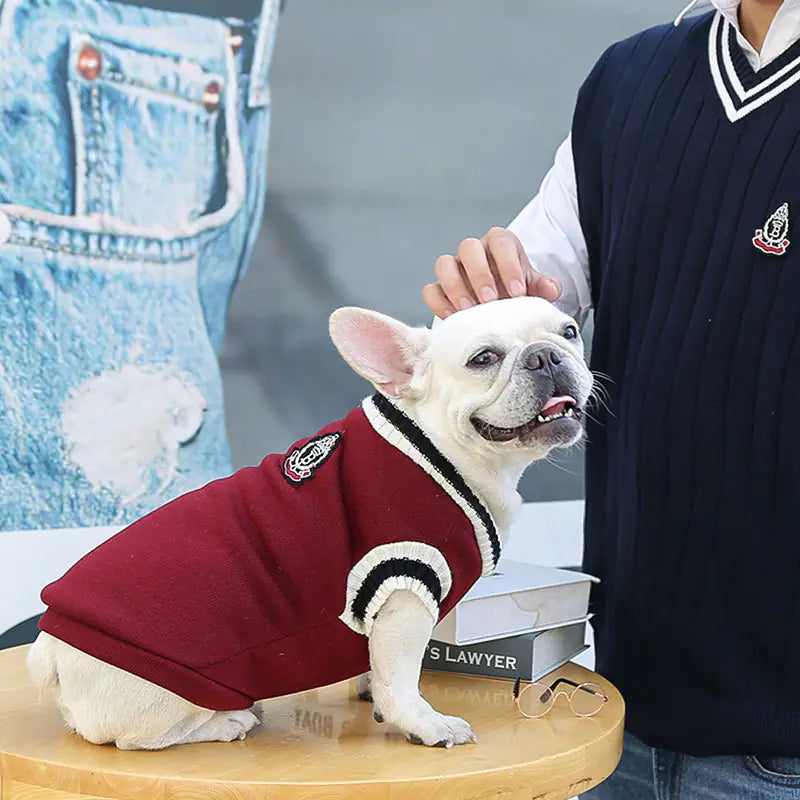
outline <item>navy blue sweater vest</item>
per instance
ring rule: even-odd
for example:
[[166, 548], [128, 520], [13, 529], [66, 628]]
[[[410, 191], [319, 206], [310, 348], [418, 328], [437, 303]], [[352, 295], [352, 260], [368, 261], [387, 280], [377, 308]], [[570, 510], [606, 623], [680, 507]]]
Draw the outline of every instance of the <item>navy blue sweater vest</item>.
[[[709, 43], [714, 14], [651, 30], [609, 48], [580, 91], [572, 129], [581, 222], [588, 246], [595, 316], [592, 367], [609, 375], [610, 413], [602, 412], [588, 430], [585, 568], [603, 579], [594, 596], [598, 669], [618, 685], [628, 702], [628, 729], [649, 744], [699, 755], [729, 753], [800, 756], [800, 352], [800, 83], [759, 82], [800, 69], [800, 43], [762, 73], [753, 73], [735, 41], [723, 36], [712, 58]], [[728, 57], [750, 100], [732, 97], [731, 107], [750, 112], [731, 122], [712, 77], [711, 61]], [[783, 84], [785, 89], [758, 107], [745, 104]], [[754, 245], [757, 230], [772, 252]]]

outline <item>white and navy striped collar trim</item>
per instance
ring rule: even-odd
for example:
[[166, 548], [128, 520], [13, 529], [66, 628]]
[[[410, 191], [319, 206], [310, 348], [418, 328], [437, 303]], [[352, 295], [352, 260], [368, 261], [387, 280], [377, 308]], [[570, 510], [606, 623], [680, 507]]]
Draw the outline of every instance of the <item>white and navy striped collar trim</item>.
[[732, 122], [736, 122], [781, 94], [800, 80], [800, 40], [791, 46], [779, 57], [757, 72], [753, 69], [738, 43], [735, 28], [719, 11], [713, 19], [709, 35], [709, 60], [713, 81], [728, 118]]
[[482, 576], [493, 574], [501, 553], [500, 540], [491, 514], [450, 461], [439, 451], [431, 441], [413, 421], [382, 394], [377, 393], [363, 401], [362, 407], [368, 420], [377, 433], [390, 444], [402, 452], [434, 479], [463, 511], [472, 525], [482, 560]]

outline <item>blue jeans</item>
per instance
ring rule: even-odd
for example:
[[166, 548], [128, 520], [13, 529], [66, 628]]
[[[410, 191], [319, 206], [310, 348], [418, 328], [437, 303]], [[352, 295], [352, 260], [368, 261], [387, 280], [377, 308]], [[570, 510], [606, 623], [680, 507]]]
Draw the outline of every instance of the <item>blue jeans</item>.
[[265, 0], [261, 21], [234, 21], [161, 11], [103, 0], [0, 0], [0, 455], [0, 530], [94, 526], [124, 523], [231, 470], [217, 357], [231, 290], [247, 265], [259, 226], [265, 194], [270, 100], [268, 76], [280, 0]]
[[670, 751], [650, 748], [633, 736], [626, 733], [622, 758], [619, 766], [609, 779], [581, 797], [587, 800], [800, 800], [800, 758], [773, 758], [758, 756], [693, 757]]

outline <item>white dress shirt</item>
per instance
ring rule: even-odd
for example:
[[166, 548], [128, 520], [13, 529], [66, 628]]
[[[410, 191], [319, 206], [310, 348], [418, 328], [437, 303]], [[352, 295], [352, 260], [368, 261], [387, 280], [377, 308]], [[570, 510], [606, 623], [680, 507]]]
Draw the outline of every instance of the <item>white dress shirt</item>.
[[[557, 149], [554, 164], [543, 180], [539, 192], [507, 227], [521, 240], [531, 265], [540, 272], [556, 275], [562, 282], [564, 291], [557, 305], [582, 323], [591, 308], [590, 280], [587, 249], [579, 219], [576, 178], [570, 136]], [[800, 38], [800, 0], [784, 0], [771, 25], [760, 53], [742, 36], [738, 21], [739, 0], [703, 0], [693, 6], [712, 5], [735, 27], [739, 43], [753, 69], [757, 71], [772, 62]]]
[[785, 0], [779, 9], [772, 23], [765, 39], [760, 53], [754, 48], [742, 34], [739, 28], [738, 11], [740, 0], [713, 0], [713, 4], [718, 10], [736, 29], [738, 42], [753, 69], [757, 71], [772, 62], [800, 38], [800, 0]]

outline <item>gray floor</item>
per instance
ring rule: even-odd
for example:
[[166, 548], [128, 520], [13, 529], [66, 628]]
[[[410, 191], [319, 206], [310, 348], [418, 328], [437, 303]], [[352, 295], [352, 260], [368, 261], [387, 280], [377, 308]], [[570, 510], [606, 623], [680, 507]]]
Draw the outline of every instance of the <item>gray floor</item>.
[[[505, 224], [535, 192], [557, 146], [568, 131], [576, 90], [605, 46], [641, 28], [673, 20], [681, 3], [664, 0], [558, 0], [405, 0], [393, 3], [358, 0], [289, 0], [282, 22], [273, 70], [273, 128], [268, 206], [252, 268], [234, 295], [223, 357], [228, 423], [236, 466], [254, 463], [347, 412], [369, 389], [341, 360], [327, 338], [327, 316], [337, 305], [362, 304], [422, 325], [430, 320], [419, 294], [441, 252], [452, 252], [464, 236], [481, 235], [493, 224]], [[524, 494], [528, 500], [582, 497], [581, 453], [573, 453], [554, 465], [539, 466], [525, 477]]]

